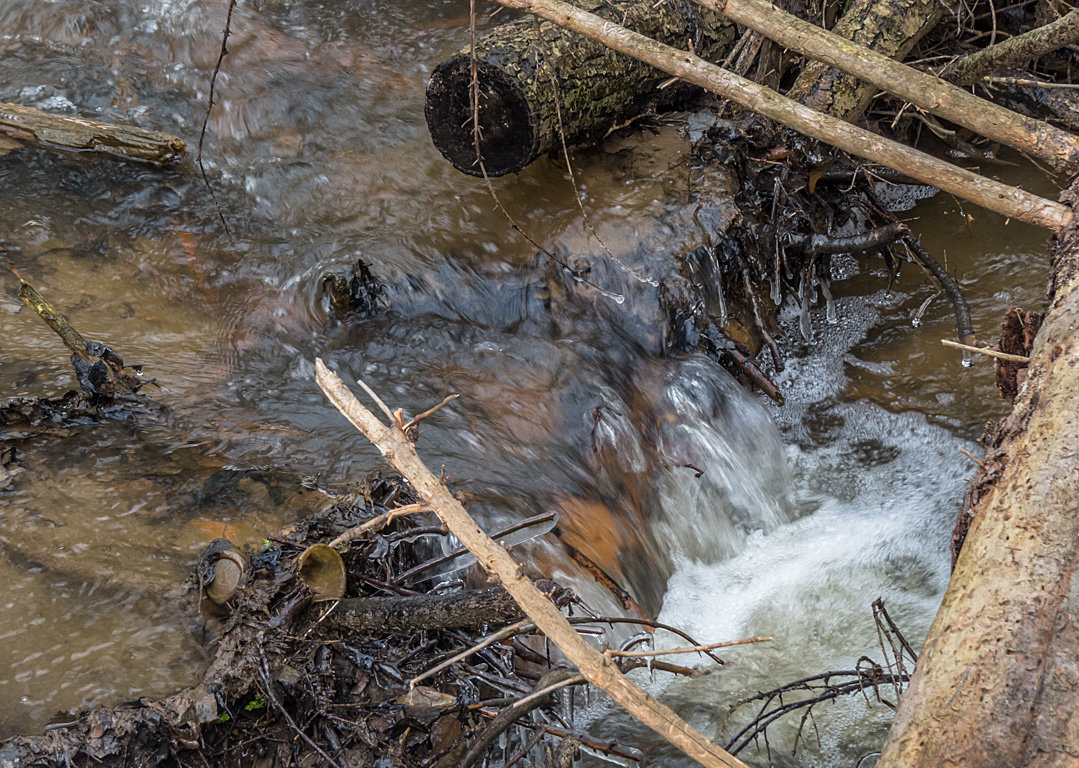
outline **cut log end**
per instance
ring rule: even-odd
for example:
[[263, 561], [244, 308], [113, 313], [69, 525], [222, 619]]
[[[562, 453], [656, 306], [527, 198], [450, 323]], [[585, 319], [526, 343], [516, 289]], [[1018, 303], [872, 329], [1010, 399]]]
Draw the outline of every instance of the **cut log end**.
[[471, 63], [468, 55], [459, 55], [445, 61], [435, 69], [427, 86], [425, 115], [434, 145], [459, 171], [475, 176], [482, 176], [484, 168], [488, 176], [499, 176], [518, 171], [536, 159], [538, 152], [535, 118], [519, 82], [497, 67], [477, 60], [479, 96], [480, 150], [483, 168], [477, 160], [470, 93]]

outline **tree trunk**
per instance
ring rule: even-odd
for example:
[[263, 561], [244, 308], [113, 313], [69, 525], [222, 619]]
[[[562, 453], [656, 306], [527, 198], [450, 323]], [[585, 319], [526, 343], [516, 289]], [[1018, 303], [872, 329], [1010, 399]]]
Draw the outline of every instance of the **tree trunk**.
[[[480, 150], [487, 175], [496, 176], [518, 171], [559, 145], [559, 122], [568, 141], [600, 134], [636, 115], [658, 96], [657, 87], [669, 77], [661, 71], [545, 22], [526, 17], [496, 29], [477, 42], [476, 58], [479, 87]], [[585, 0], [580, 6], [646, 35], [713, 60], [721, 59], [735, 41], [735, 24], [714, 13], [685, 2], [644, 0]], [[428, 83], [425, 114], [434, 144], [456, 168], [471, 175], [483, 175], [475, 153], [470, 92], [471, 57], [467, 48], [437, 67]]]
[[[878, 767], [961, 766], [968, 768], [1079, 766], [1079, 535], [1079, 310], [1079, 232], [1073, 220], [1055, 241], [1051, 309], [1035, 339], [1028, 376], [1011, 415], [1001, 424], [973, 483], [979, 486], [973, 518], [940, 610], [932, 626], [909, 690], [905, 693]], [[1079, 198], [1079, 182], [1063, 196], [1074, 207]]]

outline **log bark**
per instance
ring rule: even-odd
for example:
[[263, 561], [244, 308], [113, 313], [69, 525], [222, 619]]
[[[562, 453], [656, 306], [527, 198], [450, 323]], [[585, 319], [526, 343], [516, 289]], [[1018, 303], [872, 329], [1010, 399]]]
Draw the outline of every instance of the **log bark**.
[[[498, 28], [477, 42], [476, 53], [479, 87], [480, 147], [484, 169], [477, 162], [470, 95], [471, 57], [468, 48], [439, 64], [427, 85], [425, 114], [434, 145], [456, 167], [467, 174], [498, 176], [518, 171], [559, 145], [559, 113], [567, 142], [602, 133], [636, 115], [657, 96], [657, 86], [666, 78], [662, 72], [599, 44], [562, 31], [556, 25], [526, 17]], [[683, 2], [656, 3], [652, 0], [583, 0], [583, 8], [612, 19], [643, 34], [683, 48], [687, 46], [706, 58], [722, 58], [736, 40], [735, 24], [714, 13]]]
[[451, 593], [393, 597], [348, 598], [338, 601], [330, 620], [337, 625], [358, 632], [411, 632], [420, 630], [477, 629], [487, 626], [501, 626], [520, 620], [525, 615], [506, 591], [499, 588]]
[[1072, 213], [1067, 207], [970, 172], [802, 105], [686, 52], [665, 45], [559, 0], [497, 0], [500, 4], [535, 14], [650, 64], [688, 82], [705, 88], [808, 136], [824, 141], [859, 157], [889, 166], [923, 182], [964, 198], [1003, 215], [1057, 231], [1071, 221]]
[[[1079, 765], [1079, 505], [1079, 276], [1079, 229], [1072, 223], [1056, 240], [1051, 309], [1035, 339], [1028, 375], [1014, 409], [999, 429], [973, 483], [981, 485], [972, 521], [938, 615], [932, 625], [909, 690], [904, 695], [878, 767], [961, 766], [965, 768], [1056, 767]], [[1079, 199], [1079, 184], [1074, 184], [1064, 198], [1074, 206]]]
[[[896, 60], [902, 60], [913, 47], [942, 17], [946, 5], [938, 0], [854, 0], [832, 31], [837, 35]], [[877, 91], [877, 87], [821, 62], [812, 62], [805, 67], [787, 94], [791, 98], [813, 108], [852, 122], [860, 117]]]
[[[973, 95], [941, 79], [904, 65], [878, 51], [863, 46], [804, 21], [762, 0], [695, 0], [700, 4], [760, 33], [793, 51], [809, 56], [889, 92], [952, 122], [1048, 162], [1055, 168], [1065, 170], [1079, 168], [1079, 138], [1044, 122], [1021, 115]], [[825, 111], [839, 118], [846, 115], [833, 113], [830, 106]], [[1079, 10], [1070, 14], [1079, 20]]]
[[1043, 55], [1075, 43], [1079, 42], [1079, 9], [1075, 9], [1055, 21], [976, 52], [957, 58], [940, 75], [958, 85], [971, 85], [987, 75], [1003, 69], [1024, 65]]
[[74, 151], [101, 152], [141, 162], [157, 165], [171, 164], [186, 153], [186, 144], [182, 139], [163, 133], [125, 125], [118, 125], [72, 116], [58, 115], [15, 104], [0, 103], [0, 133], [14, 139]]

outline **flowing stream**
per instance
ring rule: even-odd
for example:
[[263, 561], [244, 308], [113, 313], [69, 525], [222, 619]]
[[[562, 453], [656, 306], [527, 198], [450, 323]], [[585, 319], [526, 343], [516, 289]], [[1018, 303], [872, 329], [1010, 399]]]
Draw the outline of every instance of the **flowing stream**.
[[[649, 330], [656, 289], [607, 259], [585, 225], [564, 167], [550, 159], [494, 184], [505, 209], [548, 248], [595, 263], [590, 278], [610, 293], [567, 281], [514, 233], [482, 183], [457, 172], [431, 147], [423, 120], [423, 88], [433, 64], [467, 42], [467, 3], [262, 0], [237, 6], [203, 155], [232, 239], [191, 162], [169, 171], [31, 148], [0, 155], [0, 240], [6, 247], [0, 297], [0, 398], [57, 396], [75, 384], [62, 344], [15, 296], [12, 266], [43, 291], [87, 337], [105, 341], [161, 385], [146, 391], [174, 409], [175, 425], [147, 429], [111, 424], [33, 432], [16, 441], [22, 470], [0, 501], [0, 736], [38, 731], [58, 713], [86, 704], [165, 694], [194, 680], [203, 656], [198, 628], [176, 615], [171, 591], [190, 573], [200, 548], [217, 534], [252, 543], [327, 503], [319, 488], [351, 488], [380, 463], [372, 449], [329, 406], [313, 382], [313, 358], [369, 383], [393, 406], [416, 412], [454, 391], [463, 397], [429, 421], [419, 442], [423, 456], [477, 496], [471, 509], [488, 525], [554, 508], [646, 606], [704, 642], [770, 634], [772, 643], [730, 649], [725, 667], [703, 678], [649, 683], [697, 726], [724, 740], [728, 705], [748, 694], [880, 653], [870, 605], [879, 596], [915, 647], [923, 639], [947, 581], [950, 533], [981, 426], [1005, 412], [987, 362], [968, 369], [938, 342], [955, 332], [950, 306], [938, 296], [917, 328], [910, 320], [936, 287], [908, 266], [892, 289], [880, 260], [838, 258], [833, 267], [838, 323], [813, 310], [814, 342], [799, 338], [797, 311], [786, 313], [788, 365], [776, 379], [788, 399], [782, 408], [742, 389], [718, 365], [701, 357], [665, 358]], [[221, 0], [117, 0], [110, 2], [0, 0], [0, 100], [145, 125], [197, 140], [228, 5]], [[660, 249], [688, 233], [687, 142], [679, 116], [573, 156], [584, 208], [606, 244], [641, 274], [663, 278]], [[1008, 307], [1038, 308], [1047, 274], [1044, 233], [938, 196], [918, 201], [907, 200], [925, 245], [961, 279], [980, 338], [991, 338]], [[791, 757], [791, 726], [774, 731], [776, 764], [849, 766], [880, 742], [890, 719], [888, 708], [853, 695], [820, 710], [809, 746]], [[386, 285], [385, 312], [370, 320], [334, 314], [321, 296], [321, 276], [363, 257]], [[592, 729], [645, 749], [655, 765], [682, 762], [618, 713], [596, 708]], [[595, 608], [609, 609], [609, 597], [572, 571], [557, 549], [534, 543], [528, 551], [534, 569], [566, 578]], [[1035, 171], [1001, 168], [1004, 178], [1050, 193]]]

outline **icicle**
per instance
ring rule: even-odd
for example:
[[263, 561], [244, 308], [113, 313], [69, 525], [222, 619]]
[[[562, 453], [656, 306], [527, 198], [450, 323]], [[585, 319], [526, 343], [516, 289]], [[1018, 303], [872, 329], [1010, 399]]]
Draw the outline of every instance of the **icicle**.
[[819, 279], [819, 285], [825, 300], [826, 314], [826, 321], [830, 324], [838, 324], [835, 302], [830, 291], [829, 280], [826, 276]]
[[799, 287], [800, 317], [800, 329], [803, 336], [806, 341], [812, 341], [813, 337], [812, 325], [810, 317], [810, 300], [809, 296], [810, 286], [810, 280], [808, 272], [803, 274]]
[[917, 328], [923, 325], [922, 317], [929, 306], [934, 299], [939, 296], [941, 292], [938, 291], [925, 299], [915, 314], [912, 319], [912, 326]]
[[728, 316], [726, 303], [724, 286], [722, 278], [722, 273], [720, 270], [717, 274], [717, 301], [719, 314], [718, 323], [719, 327], [722, 328], [726, 327]]
[[773, 278], [771, 286], [771, 293], [770, 297], [774, 305], [778, 308], [782, 303], [782, 288], [781, 265], [781, 254], [777, 241], [776, 248]]

